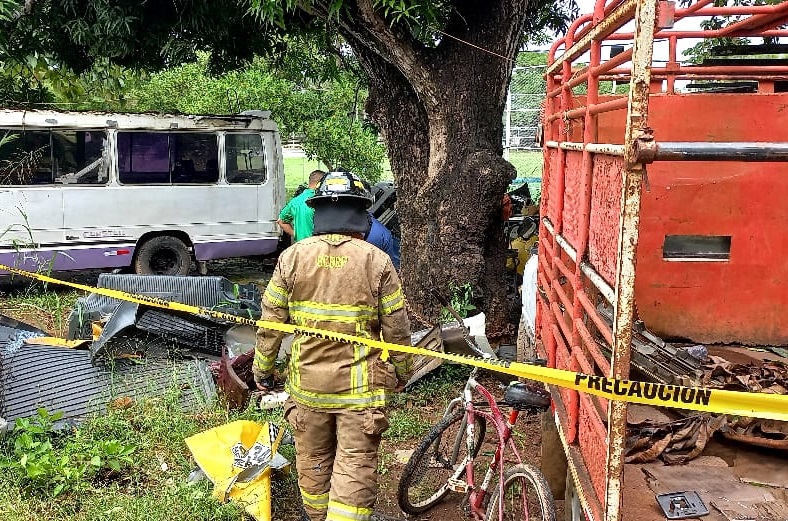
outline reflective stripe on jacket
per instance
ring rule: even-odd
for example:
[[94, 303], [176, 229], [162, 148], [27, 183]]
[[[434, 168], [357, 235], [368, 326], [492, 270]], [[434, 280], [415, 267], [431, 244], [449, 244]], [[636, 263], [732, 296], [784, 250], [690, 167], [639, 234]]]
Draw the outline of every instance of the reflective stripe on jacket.
[[[282, 253], [262, 299], [263, 319], [333, 331], [410, 346], [410, 328], [404, 304], [400, 281], [388, 255], [365, 241], [342, 235], [319, 235], [298, 242]], [[389, 363], [380, 359], [380, 350], [297, 335], [292, 344], [286, 389], [295, 400], [304, 405], [317, 408], [364, 408], [385, 406], [387, 392], [392, 390], [398, 381], [405, 381], [410, 371], [411, 356], [391, 351]], [[261, 376], [270, 376], [284, 333], [260, 328], [258, 332], [254, 366], [255, 373]]]

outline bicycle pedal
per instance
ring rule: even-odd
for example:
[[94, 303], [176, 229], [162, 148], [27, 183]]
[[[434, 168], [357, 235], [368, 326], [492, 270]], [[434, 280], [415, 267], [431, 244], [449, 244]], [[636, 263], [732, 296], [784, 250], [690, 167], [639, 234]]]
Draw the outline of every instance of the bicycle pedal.
[[458, 493], [466, 493], [469, 489], [468, 484], [462, 480], [456, 479], [448, 479], [448, 488], [452, 491]]

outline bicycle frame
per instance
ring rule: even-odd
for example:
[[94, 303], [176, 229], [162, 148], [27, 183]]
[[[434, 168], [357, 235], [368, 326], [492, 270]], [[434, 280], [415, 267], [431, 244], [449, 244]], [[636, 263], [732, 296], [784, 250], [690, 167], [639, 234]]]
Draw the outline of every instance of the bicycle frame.
[[[512, 409], [506, 417], [499, 407], [496, 398], [475, 379], [478, 369], [474, 369], [468, 378], [461, 397], [456, 398], [449, 403], [446, 410], [447, 414], [461, 402], [466, 412], [466, 433], [467, 455], [449, 479], [449, 486], [453, 491], [467, 493], [472, 517], [477, 520], [484, 519], [486, 511], [483, 505], [495, 472], [498, 471], [498, 486], [502, 486], [504, 469], [504, 453], [508, 444], [518, 464], [523, 462], [511, 436], [520, 411]], [[494, 425], [498, 439], [495, 453], [480, 486], [475, 486], [474, 461], [474, 443], [477, 416], [483, 417], [489, 423]], [[490, 412], [477, 409], [473, 401], [473, 392], [480, 394], [490, 407]], [[454, 453], [458, 453], [461, 436], [455, 442]], [[503, 515], [503, 508], [499, 508], [499, 520]], [[459, 480], [464, 472], [466, 481]]]

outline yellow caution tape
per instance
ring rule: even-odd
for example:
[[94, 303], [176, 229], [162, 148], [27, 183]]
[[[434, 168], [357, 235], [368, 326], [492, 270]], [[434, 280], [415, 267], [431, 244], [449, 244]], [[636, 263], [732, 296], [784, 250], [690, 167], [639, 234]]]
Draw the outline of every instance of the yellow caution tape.
[[616, 379], [495, 359], [487, 359], [433, 351], [417, 347], [406, 346], [329, 331], [283, 323], [249, 319], [196, 306], [167, 301], [157, 297], [131, 294], [116, 290], [94, 287], [60, 280], [0, 264], [0, 269], [44, 282], [62, 285], [122, 300], [165, 309], [169, 309], [294, 334], [302, 335], [360, 346], [376, 348], [385, 352], [394, 351], [439, 358], [595, 395], [611, 400], [739, 416], [788, 421], [788, 395], [723, 390]]
[[55, 346], [73, 349], [84, 347], [91, 341], [83, 339], [70, 340], [57, 337], [42, 336], [44, 337], [38, 337], [28, 338], [24, 340], [24, 343], [30, 345]]

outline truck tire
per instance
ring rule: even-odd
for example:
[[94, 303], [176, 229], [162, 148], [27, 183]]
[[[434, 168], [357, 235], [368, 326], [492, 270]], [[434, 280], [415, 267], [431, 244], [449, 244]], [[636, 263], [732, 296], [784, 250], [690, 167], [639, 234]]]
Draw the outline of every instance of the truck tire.
[[187, 245], [181, 240], [173, 236], [164, 235], [154, 237], [144, 242], [137, 250], [133, 267], [136, 274], [145, 275], [187, 275], [191, 267], [192, 255]]

